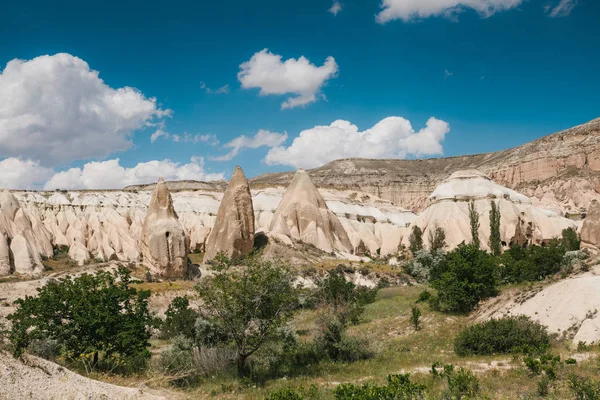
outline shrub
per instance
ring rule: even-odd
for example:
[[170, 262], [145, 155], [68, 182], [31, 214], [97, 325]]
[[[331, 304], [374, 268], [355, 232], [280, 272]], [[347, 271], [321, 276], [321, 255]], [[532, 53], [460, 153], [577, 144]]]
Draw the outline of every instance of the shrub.
[[428, 236], [430, 252], [442, 251], [446, 245], [445, 241], [446, 237], [444, 229], [437, 226], [435, 230], [429, 230], [429, 238]]
[[[457, 371], [452, 364], [442, 364], [439, 362], [435, 362], [431, 368], [431, 373], [434, 378], [446, 378], [448, 386], [447, 390], [444, 394], [443, 398], [457, 399], [470, 398], [474, 398], [480, 392], [480, 386], [477, 377], [469, 370], [460, 367]], [[437, 369], [441, 367], [441, 372]]]
[[409, 237], [409, 248], [414, 255], [417, 251], [424, 249], [423, 248], [423, 233], [420, 227], [416, 225], [414, 225], [412, 229], [412, 231]]
[[247, 363], [248, 358], [268, 342], [277, 338], [280, 334], [280, 328], [286, 325], [298, 309], [298, 293], [293, 284], [293, 277], [287, 268], [262, 260], [257, 257], [249, 257], [240, 261], [235, 268], [228, 259], [221, 255], [212, 261], [215, 273], [212, 277], [204, 279], [197, 287], [197, 293], [203, 303], [201, 317], [214, 326], [216, 331], [224, 333], [228, 341], [235, 345], [238, 374], [242, 376], [248, 374]]
[[283, 388], [285, 389], [280, 389], [272, 392], [268, 394], [265, 398], [265, 400], [304, 400], [304, 396], [303, 396], [295, 390], [290, 388]]
[[430, 271], [444, 261], [444, 254], [440, 251], [433, 252], [423, 249], [414, 253], [414, 258], [405, 265], [405, 271], [420, 283], [423, 283], [428, 281], [430, 277]]
[[550, 345], [550, 337], [544, 326], [524, 316], [510, 317], [498, 319], [493, 319], [482, 323], [478, 323], [468, 327], [458, 334], [454, 342], [454, 349], [457, 355], [462, 356], [477, 355], [507, 354], [512, 353], [535, 352], [541, 353], [547, 350]]
[[377, 287], [372, 289], [362, 286], [358, 286], [351, 282], [346, 281], [343, 273], [338, 269], [328, 271], [328, 276], [317, 283], [318, 287], [316, 294], [317, 302], [332, 309], [344, 323], [348, 321], [354, 324], [358, 323], [366, 305], [374, 302], [379, 289]]
[[576, 375], [572, 374], [568, 377], [569, 386], [575, 395], [578, 400], [600, 400], [600, 382], [589, 378], [580, 377]]
[[562, 231], [562, 243], [566, 251], [573, 251], [580, 250], [581, 241], [580, 237], [577, 233], [573, 228], [567, 228]]
[[16, 311], [7, 318], [13, 323], [10, 339], [14, 347], [14, 354], [17, 358], [36, 340], [53, 340], [57, 342], [62, 355], [69, 361], [81, 361], [92, 368], [109, 369], [119, 372], [125, 372], [143, 367], [145, 362], [150, 356], [148, 349], [150, 336], [149, 327], [152, 321], [148, 308], [149, 291], [139, 291], [131, 287], [130, 271], [120, 267], [115, 273], [101, 271], [94, 275], [84, 274], [76, 278], [68, 277], [50, 281], [38, 291], [38, 295], [34, 297], [30, 296], [15, 301]]
[[349, 337], [346, 332], [347, 328], [347, 324], [336, 314], [321, 314], [317, 322], [317, 333], [315, 339], [315, 345], [318, 353], [326, 355], [330, 359], [336, 361], [352, 362], [372, 357], [372, 353], [367, 343], [357, 338]]
[[553, 275], [561, 271], [563, 265], [563, 258], [565, 254], [564, 248], [558, 240], [553, 240], [546, 246], [533, 246], [526, 248], [514, 246], [503, 254], [500, 260], [503, 266], [500, 271], [502, 281], [508, 283], [516, 283], [526, 281], [539, 281], [544, 279], [548, 276]]
[[162, 329], [162, 333], [164, 337], [169, 338], [173, 337], [177, 335], [181, 335], [194, 340], [196, 336], [195, 322], [198, 317], [198, 313], [189, 307], [189, 299], [185, 296], [174, 298], [168, 308], [165, 314], [166, 316]]
[[387, 379], [387, 386], [379, 386], [369, 383], [361, 385], [349, 384], [342, 384], [337, 387], [334, 392], [334, 396], [336, 400], [384, 400], [388, 399], [392, 400], [403, 400], [424, 399], [425, 386], [411, 382], [409, 374], [402, 374], [398, 375], [389, 375]]
[[429, 290], [423, 290], [419, 295], [418, 300], [417, 298], [417, 303], [421, 303], [426, 302], [432, 297], [431, 292], [427, 291]]
[[445, 312], [453, 312], [466, 313], [472, 310], [480, 300], [497, 295], [497, 272], [493, 258], [487, 253], [479, 249], [474, 245], [461, 244], [453, 251], [447, 254], [444, 261], [431, 269], [430, 283], [433, 288], [437, 290], [438, 294], [430, 303], [436, 308]]
[[412, 307], [410, 320], [415, 330], [419, 330], [421, 327], [421, 320], [420, 322], [421, 313], [420, 309], [417, 307]]

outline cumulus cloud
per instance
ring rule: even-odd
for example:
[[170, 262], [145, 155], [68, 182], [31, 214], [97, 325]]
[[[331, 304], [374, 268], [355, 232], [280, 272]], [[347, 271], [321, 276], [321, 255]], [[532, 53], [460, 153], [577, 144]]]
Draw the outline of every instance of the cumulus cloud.
[[300, 106], [305, 106], [316, 101], [323, 85], [330, 79], [336, 77], [338, 70], [338, 65], [333, 57], [328, 57], [322, 66], [316, 66], [303, 56], [297, 59], [289, 59], [282, 62], [282, 56], [274, 54], [265, 49], [254, 54], [250, 60], [241, 64], [238, 78], [243, 88], [260, 88], [260, 95], [278, 95], [293, 94], [297, 96], [288, 98], [281, 106], [282, 110]]
[[336, 0], [332, 3], [334, 4], [328, 9], [328, 13], [329, 12], [335, 16], [342, 10], [342, 6], [340, 2]]
[[551, 6], [547, 6], [544, 8], [547, 15], [552, 18], [565, 17], [569, 15], [577, 4], [577, 0], [561, 0], [557, 5], [553, 7]]
[[33, 189], [41, 187], [53, 174], [53, 169], [41, 166], [38, 161], [26, 160], [18, 158], [8, 158], [0, 161], [0, 188], [13, 189]]
[[139, 90], [129, 87], [115, 89], [108, 86], [99, 78], [99, 73], [91, 69], [85, 61], [69, 54], [61, 54], [41, 56], [28, 61], [14, 59], [7, 64], [0, 76], [0, 157], [21, 157], [37, 160], [44, 166], [53, 166], [76, 160], [104, 157], [114, 152], [126, 150], [132, 146], [131, 136], [134, 131], [152, 124], [170, 115], [170, 111], [159, 108], [155, 98], [147, 98]]
[[150, 138], [151, 143], [156, 142], [159, 138], [164, 137], [165, 139], [169, 139], [176, 143], [190, 143], [194, 144], [201, 143], [207, 143], [211, 145], [217, 145], [219, 142], [215, 134], [197, 134], [193, 135], [186, 132], [182, 134], [172, 134], [163, 130], [164, 129], [159, 129], [153, 133]]
[[376, 21], [383, 24], [393, 20], [400, 19], [404, 21], [411, 21], [441, 15], [449, 17], [453, 17], [457, 14], [467, 9], [472, 9], [479, 13], [482, 17], [488, 17], [496, 13], [514, 8], [520, 5], [525, 0], [381, 0], [381, 6], [382, 10], [376, 15]]
[[216, 161], [226, 161], [230, 160], [238, 154], [241, 149], [246, 148], [255, 149], [261, 147], [272, 147], [279, 146], [285, 142], [287, 138], [287, 133], [282, 134], [265, 130], [259, 130], [253, 137], [249, 137], [242, 135], [225, 144], [223, 147], [232, 149], [230, 152], [222, 156], [215, 157], [211, 158]]
[[224, 179], [224, 173], [207, 173], [204, 168], [204, 159], [200, 157], [193, 157], [188, 164], [181, 164], [167, 159], [160, 161], [156, 160], [137, 164], [131, 168], [121, 167], [119, 158], [105, 161], [87, 163], [81, 168], [74, 168], [54, 174], [44, 186], [45, 190], [62, 189], [119, 189], [129, 185], [153, 183], [161, 176], [166, 180], [194, 180], [207, 181]]
[[418, 156], [443, 154], [442, 141], [450, 130], [449, 123], [432, 117], [427, 122], [425, 127], [417, 132], [412, 127], [410, 121], [400, 117], [389, 117], [384, 119], [371, 128], [361, 132], [356, 126], [347, 121], [338, 120], [327, 126], [318, 126], [301, 132], [288, 148], [281, 146], [275, 147], [270, 150], [264, 160], [268, 165], [288, 165], [305, 168], [314, 168], [336, 159], [357, 157], [362, 158], [403, 158], [409, 155]]

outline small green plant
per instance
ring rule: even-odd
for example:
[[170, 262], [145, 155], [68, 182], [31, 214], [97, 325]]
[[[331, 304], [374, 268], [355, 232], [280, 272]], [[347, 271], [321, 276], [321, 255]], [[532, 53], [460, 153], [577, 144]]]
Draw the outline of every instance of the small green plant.
[[550, 378], [548, 376], [544, 376], [538, 381], [537, 386], [537, 392], [539, 396], [544, 397], [548, 395], [549, 393], [550, 382]]
[[369, 383], [360, 385], [350, 384], [340, 384], [334, 391], [334, 398], [337, 400], [382, 400], [386, 399], [395, 400], [410, 400], [425, 399], [425, 386], [411, 382], [409, 374], [401, 374], [399, 375], [391, 375], [387, 377], [387, 386], [380, 386]]
[[423, 303], [428, 301], [432, 296], [431, 292], [427, 291], [429, 290], [425, 290], [420, 293], [418, 298], [416, 302], [419, 303]]
[[575, 365], [577, 364], [577, 360], [573, 358], [569, 358], [565, 360], [565, 364], [570, 365]]
[[410, 321], [413, 326], [415, 330], [420, 330], [421, 326], [421, 320], [420, 322], [421, 313], [420, 309], [417, 307], [412, 307]]
[[574, 374], [570, 374], [568, 378], [568, 383], [570, 388], [575, 395], [577, 400], [600, 400], [600, 382], [589, 378], [580, 377]]
[[479, 381], [472, 371], [460, 367], [457, 371], [453, 364], [443, 364], [439, 362], [434, 362], [431, 368], [431, 373], [434, 378], [446, 378], [448, 386], [448, 388], [443, 398], [460, 399], [474, 398], [480, 393], [480, 386]]

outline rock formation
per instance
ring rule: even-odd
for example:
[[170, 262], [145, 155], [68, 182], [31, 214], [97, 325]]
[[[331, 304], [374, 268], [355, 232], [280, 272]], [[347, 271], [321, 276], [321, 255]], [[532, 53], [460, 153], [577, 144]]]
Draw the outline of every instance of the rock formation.
[[446, 242], [449, 248], [453, 248], [462, 242], [471, 242], [471, 236], [468, 205], [472, 200], [479, 215], [479, 236], [482, 248], [487, 250], [490, 234], [489, 215], [492, 200], [496, 203], [500, 210], [501, 215], [500, 232], [504, 247], [510, 246], [513, 239], [515, 244], [524, 245], [523, 241], [533, 244], [540, 244], [547, 240], [560, 236], [563, 229], [570, 227], [575, 229], [576, 225], [573, 221], [546, 210], [533, 206], [529, 198], [517, 192], [495, 183], [484, 174], [476, 170], [467, 170], [454, 173], [433, 191], [429, 199], [431, 205], [425, 209], [414, 222], [423, 230], [423, 236], [428, 237], [429, 231], [438, 227], [443, 228], [446, 234]]
[[[579, 213], [581, 208], [587, 208], [593, 199], [600, 199], [600, 118], [579, 126], [547, 136], [515, 148], [492, 153], [443, 158], [411, 160], [391, 159], [382, 160], [370, 159], [351, 159], [337, 160], [309, 171], [311, 178], [320, 187], [355, 190], [370, 193], [380, 198], [391, 201], [397, 206], [420, 212], [427, 206], [429, 194], [450, 174], [459, 170], [478, 169], [500, 184], [521, 192], [532, 198], [534, 204], [561, 213], [568, 212]], [[265, 185], [284, 185], [291, 181], [294, 172], [265, 174], [252, 179], [251, 183]]]
[[38, 219], [28, 216], [12, 193], [3, 189], [0, 193], [0, 277], [14, 272], [25, 274], [37, 274], [43, 271], [41, 256], [52, 257], [53, 251], [50, 234]]
[[581, 230], [581, 238], [582, 242], [596, 246], [600, 245], [600, 202], [593, 200], [589, 208]]
[[255, 220], [252, 197], [248, 182], [241, 168], [236, 166], [232, 177], [220, 203], [216, 220], [207, 240], [204, 259], [205, 263], [213, 259], [218, 253], [222, 253], [233, 259], [237, 259], [248, 254], [253, 249], [255, 228]]
[[147, 266], [153, 274], [166, 278], [183, 278], [187, 272], [187, 241], [185, 232], [174, 209], [171, 195], [162, 177], [153, 192], [152, 196], [143, 225], [140, 246], [143, 264]]
[[324, 251], [331, 252], [335, 250], [347, 253], [351, 253], [354, 249], [346, 231], [335, 214], [329, 210], [327, 204], [311, 180], [308, 174], [303, 170], [299, 168], [287, 189], [273, 217], [269, 230], [275, 234], [284, 235], [303, 242], [311, 244]]

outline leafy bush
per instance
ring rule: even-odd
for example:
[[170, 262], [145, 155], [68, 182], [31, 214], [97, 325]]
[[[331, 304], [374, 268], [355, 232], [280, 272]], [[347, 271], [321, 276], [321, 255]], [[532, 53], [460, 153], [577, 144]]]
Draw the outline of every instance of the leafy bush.
[[328, 276], [317, 283], [318, 287], [316, 295], [317, 302], [332, 309], [344, 323], [348, 321], [354, 324], [358, 323], [366, 305], [374, 302], [379, 289], [377, 287], [372, 289], [362, 286], [358, 286], [351, 282], [346, 281], [345, 277], [342, 271], [337, 269], [328, 271]]
[[131, 280], [129, 271], [120, 267], [115, 273], [101, 271], [94, 275], [84, 274], [76, 278], [68, 277], [50, 281], [43, 287], [38, 290], [38, 295], [34, 297], [30, 296], [15, 301], [16, 311], [7, 317], [12, 323], [10, 339], [14, 347], [14, 354], [17, 358], [36, 340], [41, 341], [52, 340], [57, 342], [61, 353], [67, 360], [84, 362], [88, 367], [125, 372], [143, 367], [150, 354], [148, 350], [150, 334], [148, 328], [152, 321], [148, 308], [149, 291], [138, 291], [130, 286]]
[[214, 331], [224, 333], [226, 340], [235, 346], [238, 374], [242, 376], [248, 374], [247, 359], [268, 342], [277, 338], [280, 334], [280, 328], [286, 325], [291, 319], [298, 308], [298, 293], [293, 284], [293, 277], [287, 268], [262, 260], [257, 257], [249, 257], [239, 261], [235, 267], [231, 261], [221, 255], [211, 261], [216, 274], [203, 280], [196, 288], [202, 302], [201, 317], [216, 329]]
[[174, 298], [168, 308], [165, 314], [166, 318], [163, 324], [162, 333], [164, 337], [169, 338], [179, 335], [192, 339], [196, 338], [195, 322], [198, 317], [198, 313], [189, 307], [189, 299], [185, 296]]
[[442, 251], [446, 245], [445, 241], [446, 237], [444, 229], [437, 226], [435, 230], [429, 230], [429, 234], [428, 238], [429, 244], [429, 248], [431, 252], [435, 252]]
[[496, 266], [492, 256], [473, 245], [460, 244], [454, 251], [447, 254], [444, 261], [432, 268], [430, 279], [431, 286], [438, 291], [437, 296], [431, 299], [430, 303], [435, 308], [445, 312], [454, 312], [465, 313], [470, 311], [477, 305], [479, 301], [497, 294], [497, 275]]
[[500, 269], [501, 280], [506, 283], [516, 283], [526, 281], [539, 281], [544, 279], [548, 276], [553, 275], [561, 271], [563, 264], [564, 248], [558, 240], [553, 240], [546, 246], [531, 246], [527, 248], [522, 248], [518, 246], [514, 246], [503, 254], [500, 259], [502, 266]]
[[372, 353], [367, 343], [357, 338], [349, 337], [346, 332], [347, 328], [347, 323], [336, 314], [321, 314], [317, 322], [317, 333], [315, 339], [315, 344], [318, 354], [324, 354], [330, 359], [336, 361], [352, 362], [372, 357]]
[[[469, 370], [460, 367], [457, 371], [452, 364], [443, 364], [439, 362], [435, 362], [431, 368], [431, 374], [436, 378], [446, 378], [448, 386], [448, 388], [445, 392], [443, 398], [457, 399], [470, 398], [476, 397], [480, 390], [479, 382], [476, 376]], [[437, 370], [441, 367], [441, 371]]]
[[280, 389], [272, 392], [268, 394], [265, 398], [265, 400], [304, 400], [304, 396], [303, 396], [295, 390], [290, 388], [283, 388], [285, 389]]
[[573, 374], [568, 377], [569, 386], [575, 395], [578, 400], [600, 400], [600, 382], [589, 378], [580, 377]]
[[427, 291], [429, 290], [425, 290], [420, 293], [418, 298], [416, 302], [419, 303], [427, 302], [432, 296], [431, 292]]
[[444, 261], [444, 254], [440, 251], [430, 251], [423, 249], [414, 253], [414, 258], [405, 265], [405, 272], [415, 278], [419, 283], [423, 283], [429, 281], [431, 270]]
[[423, 233], [420, 227], [416, 225], [414, 225], [412, 229], [412, 231], [409, 237], [409, 248], [414, 255], [417, 251], [424, 249], [423, 248]]
[[369, 383], [361, 385], [349, 384], [342, 384], [337, 387], [334, 392], [334, 396], [336, 400], [403, 400], [424, 399], [425, 386], [411, 382], [409, 374], [402, 374], [398, 375], [389, 375], [387, 379], [387, 386], [379, 386]]
[[567, 228], [562, 231], [562, 242], [564, 247], [566, 251], [573, 251], [580, 250], [581, 241], [580, 237], [577, 233], [573, 228]]
[[454, 342], [454, 349], [457, 355], [462, 356], [477, 355], [507, 354], [512, 353], [535, 352], [541, 353], [547, 350], [550, 345], [550, 337], [544, 326], [524, 316], [510, 317], [498, 319], [493, 319], [482, 323], [478, 323], [468, 327], [458, 334]]

